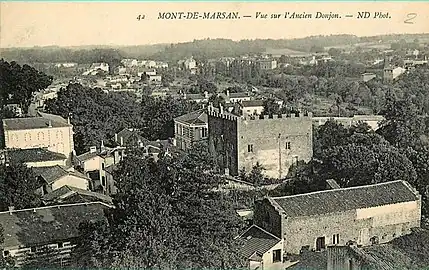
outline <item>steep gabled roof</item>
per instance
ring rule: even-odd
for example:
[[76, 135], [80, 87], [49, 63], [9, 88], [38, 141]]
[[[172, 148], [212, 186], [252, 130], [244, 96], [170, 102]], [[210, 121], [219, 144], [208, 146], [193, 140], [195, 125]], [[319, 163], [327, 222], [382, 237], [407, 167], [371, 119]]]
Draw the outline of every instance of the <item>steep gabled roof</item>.
[[3, 245], [6, 249], [21, 246], [32, 246], [58, 242], [76, 237], [79, 235], [78, 227], [81, 222], [86, 221], [92, 221], [105, 220], [104, 210], [110, 208], [110, 205], [99, 202], [94, 202], [90, 203], [83, 203], [63, 205], [59, 205], [44, 207], [19, 210], [0, 212], [0, 223], [4, 230], [4, 243]]
[[205, 109], [202, 109], [195, 111], [178, 117], [173, 120], [175, 121], [191, 125], [204, 125], [208, 123], [208, 117], [206, 112]]
[[67, 158], [64, 154], [53, 152], [48, 150], [44, 148], [32, 148], [28, 149], [12, 149], [7, 151], [8, 157], [9, 157], [11, 161], [21, 162], [23, 163], [36, 162], [53, 161], [66, 160]]
[[33, 171], [36, 176], [40, 176], [41, 177], [47, 182], [45, 183], [51, 184], [63, 177], [67, 175], [71, 175], [89, 180], [86, 176], [76, 171], [69, 171], [64, 168], [60, 166], [56, 165], [57, 166], [41, 167], [36, 167], [32, 168]]
[[363, 186], [336, 189], [302, 194], [290, 196], [268, 198], [269, 202], [276, 207], [280, 207], [282, 212], [288, 217], [310, 216], [349, 211], [349, 210], [362, 209], [374, 207], [418, 200], [418, 195], [408, 183], [404, 181], [399, 180], [395, 181]]
[[249, 258], [253, 257], [254, 260], [259, 257], [260, 258], [269, 250], [281, 241], [281, 239], [259, 227], [257, 225], [253, 225], [243, 233], [239, 237], [245, 242], [241, 250], [242, 255], [249, 259]]
[[52, 203], [71, 202], [90, 202], [99, 201], [104, 202], [110, 204], [112, 203], [112, 198], [103, 194], [86, 190], [71, 186], [65, 185], [60, 188], [53, 191], [43, 196], [42, 199], [45, 203], [52, 204]]

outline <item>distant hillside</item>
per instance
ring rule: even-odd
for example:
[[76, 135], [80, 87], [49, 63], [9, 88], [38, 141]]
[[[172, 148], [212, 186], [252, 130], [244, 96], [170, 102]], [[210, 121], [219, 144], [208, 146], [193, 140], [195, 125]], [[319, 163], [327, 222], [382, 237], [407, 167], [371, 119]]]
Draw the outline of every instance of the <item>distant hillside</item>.
[[175, 62], [181, 59], [192, 56], [198, 59], [206, 59], [222, 57], [222, 56], [231, 57], [247, 54], [271, 53], [277, 55], [305, 54], [309, 52], [322, 51], [327, 48], [335, 46], [354, 46], [361, 43], [387, 43], [400, 40], [429, 40], [429, 34], [401, 34], [364, 37], [342, 34], [344, 35], [314, 36], [297, 39], [283, 39], [279, 40], [269, 39], [260, 39], [235, 41], [227, 39], [207, 39], [175, 44], [167, 44], [124, 46], [95, 45], [75, 47], [59, 47], [55, 46], [26, 48], [10, 48], [1, 50], [1, 56], [9, 61], [15, 61], [23, 63], [52, 62], [80, 62], [85, 63], [93, 61], [95, 57], [90, 56], [95, 50], [100, 56], [107, 53], [99, 53], [107, 50], [109, 55], [113, 50], [115, 55], [124, 58], [149, 58], [171, 62]]

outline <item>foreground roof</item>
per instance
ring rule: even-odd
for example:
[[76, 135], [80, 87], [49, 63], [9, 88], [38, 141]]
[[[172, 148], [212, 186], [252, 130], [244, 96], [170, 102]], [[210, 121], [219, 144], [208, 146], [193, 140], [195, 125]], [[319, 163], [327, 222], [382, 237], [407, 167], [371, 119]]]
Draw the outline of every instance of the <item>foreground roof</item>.
[[84, 221], [92, 221], [105, 220], [104, 210], [112, 206], [99, 202], [93, 202], [91, 203], [82, 203], [52, 206], [28, 209], [0, 212], [0, 223], [4, 230], [4, 242], [3, 246], [7, 249], [12, 247], [42, 245], [48, 243], [53, 243], [77, 237], [79, 233], [78, 228], [79, 224]]
[[273, 205], [281, 208], [281, 211], [288, 217], [308, 216], [339, 212], [343, 212], [356, 209], [361, 209], [399, 203], [415, 201], [419, 199], [419, 195], [406, 181], [395, 181], [371, 185], [322, 191], [283, 197], [274, 197], [268, 198], [269, 202]]
[[255, 260], [262, 257], [263, 254], [265, 253], [281, 241], [281, 239], [268, 232], [261, 228], [255, 225], [253, 225], [245, 231], [240, 237], [244, 242], [244, 244], [241, 250], [241, 254], [247, 258], [251, 258], [251, 257]]
[[5, 130], [21, 130], [32, 129], [49, 128], [50, 126], [54, 128], [61, 127], [67, 127], [72, 126], [65, 119], [60, 116], [44, 113], [38, 112], [36, 117], [18, 118], [3, 119], [3, 125]]
[[99, 201], [104, 202], [110, 204], [112, 203], [112, 198], [106, 195], [99, 193], [86, 190], [71, 186], [65, 185], [60, 188], [53, 191], [43, 196], [42, 199], [45, 203], [63, 202], [67, 201], [68, 202], [90, 202]]
[[178, 117], [174, 119], [175, 121], [187, 124], [196, 125], [203, 125], [208, 123], [208, 117], [206, 111], [205, 113], [205, 109], [201, 109], [196, 111], [195, 111]]
[[14, 149], [8, 150], [8, 155], [11, 161], [22, 162], [22, 163], [35, 162], [53, 161], [62, 160], [66, 160], [67, 158], [64, 154], [53, 152], [48, 150], [44, 148], [33, 148], [29, 149]]
[[76, 177], [87, 179], [90, 180], [85, 175], [77, 171], [70, 171], [63, 167], [58, 165], [54, 165], [56, 166], [40, 167], [36, 167], [32, 168], [32, 169], [36, 176], [40, 176], [41, 177], [49, 184], [53, 183], [59, 179], [67, 175], [72, 175]]

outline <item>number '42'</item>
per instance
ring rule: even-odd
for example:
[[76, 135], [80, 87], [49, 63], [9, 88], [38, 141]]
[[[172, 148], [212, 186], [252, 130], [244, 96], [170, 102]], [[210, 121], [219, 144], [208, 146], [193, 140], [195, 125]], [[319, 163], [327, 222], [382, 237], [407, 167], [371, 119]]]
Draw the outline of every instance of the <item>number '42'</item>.
[[138, 15], [137, 18], [138, 21], [145, 19], [145, 15]]

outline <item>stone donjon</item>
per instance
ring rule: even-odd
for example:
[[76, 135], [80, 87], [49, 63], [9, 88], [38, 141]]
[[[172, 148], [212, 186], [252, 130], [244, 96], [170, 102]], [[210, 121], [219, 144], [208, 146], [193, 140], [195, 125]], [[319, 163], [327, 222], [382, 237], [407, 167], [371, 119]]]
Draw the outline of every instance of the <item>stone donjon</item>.
[[222, 172], [236, 176], [242, 168], [249, 172], [256, 163], [262, 164], [266, 176], [274, 178], [282, 178], [287, 175], [292, 164], [300, 160], [309, 161], [312, 157], [313, 152], [312, 141], [312, 114], [310, 113], [295, 115], [291, 115], [255, 116], [244, 115], [240, 116], [224, 111], [222, 107], [216, 108], [208, 106], [208, 133], [209, 148]]

